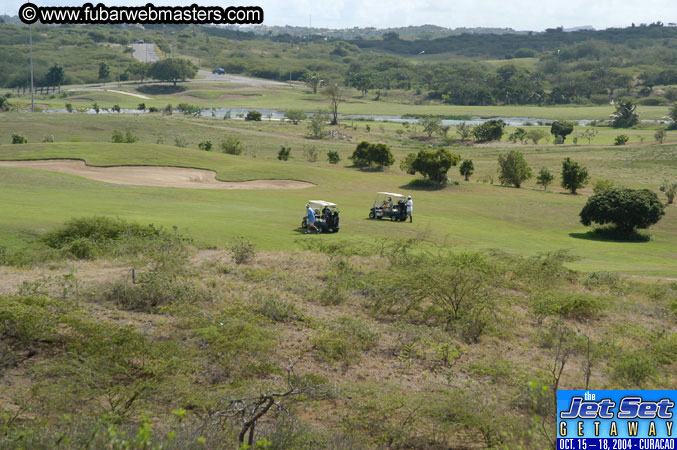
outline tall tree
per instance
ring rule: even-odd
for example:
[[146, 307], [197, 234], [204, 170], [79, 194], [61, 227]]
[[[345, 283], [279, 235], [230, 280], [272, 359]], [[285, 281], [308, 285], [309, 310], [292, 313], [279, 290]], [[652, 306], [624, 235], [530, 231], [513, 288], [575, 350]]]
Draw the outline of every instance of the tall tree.
[[338, 105], [341, 100], [341, 90], [337, 84], [327, 85], [323, 90], [322, 93], [330, 98], [331, 102], [331, 110], [332, 118], [331, 125], [338, 125]]
[[152, 64], [148, 73], [149, 76], [162, 81], [171, 81], [176, 86], [177, 81], [196, 77], [198, 69], [190, 60], [176, 58], [163, 59]]
[[62, 67], [55, 63], [49, 70], [45, 77], [45, 84], [48, 86], [55, 86], [60, 87], [63, 83], [65, 79], [65, 75], [63, 67]]
[[616, 104], [616, 112], [611, 115], [613, 128], [629, 128], [639, 123], [639, 115], [636, 111], [636, 105], [630, 100], [625, 100], [621, 99]]
[[324, 82], [317, 74], [318, 73], [306, 73], [305, 77], [304, 78], [305, 83], [311, 88], [313, 89], [313, 94], [316, 94], [317, 92], [318, 87], [322, 86]]
[[98, 79], [104, 82], [104, 83], [109, 80], [110, 74], [110, 69], [107, 63], [103, 62], [99, 64]]

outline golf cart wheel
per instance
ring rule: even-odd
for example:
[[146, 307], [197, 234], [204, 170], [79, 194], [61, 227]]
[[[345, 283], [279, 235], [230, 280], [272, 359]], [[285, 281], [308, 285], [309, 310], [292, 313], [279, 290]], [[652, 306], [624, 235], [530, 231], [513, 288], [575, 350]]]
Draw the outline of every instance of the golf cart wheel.
[[301, 226], [302, 229], [306, 229], [307, 228], [307, 224], [306, 220], [303, 220]]
[[392, 216], [391, 219], [391, 221], [396, 222], [400, 219], [396, 216]]
[[375, 217], [375, 213], [372, 211], [370, 211], [369, 215], [369, 219], [374, 219]]

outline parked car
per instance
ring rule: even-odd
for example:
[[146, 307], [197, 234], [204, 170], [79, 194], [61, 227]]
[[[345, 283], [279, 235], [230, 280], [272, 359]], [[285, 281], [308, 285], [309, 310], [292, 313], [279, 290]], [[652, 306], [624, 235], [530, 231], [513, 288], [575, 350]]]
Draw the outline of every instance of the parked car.
[[[315, 226], [322, 232], [328, 232], [335, 233], [339, 231], [339, 210], [337, 204], [320, 200], [310, 200], [308, 203], [315, 213], [316, 220], [315, 221]], [[307, 220], [308, 216], [304, 216], [302, 220], [301, 227], [306, 230], [307, 227]]]
[[212, 72], [213, 74], [217, 74], [222, 75], [226, 73], [225, 69], [221, 68], [214, 68]]
[[376, 219], [389, 218], [393, 221], [405, 221], [407, 217], [405, 196], [399, 193], [379, 192], [369, 213], [369, 219]]

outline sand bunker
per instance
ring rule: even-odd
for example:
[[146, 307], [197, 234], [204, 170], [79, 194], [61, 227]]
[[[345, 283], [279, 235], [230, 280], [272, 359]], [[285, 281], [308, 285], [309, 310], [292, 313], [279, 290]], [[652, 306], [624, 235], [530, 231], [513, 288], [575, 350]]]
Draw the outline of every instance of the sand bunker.
[[87, 166], [82, 160], [33, 160], [31, 161], [0, 161], [0, 167], [20, 167], [46, 170], [69, 174], [78, 175], [89, 179], [111, 183], [127, 185], [205, 189], [232, 189], [255, 190], [284, 189], [300, 189], [315, 186], [311, 183], [292, 180], [258, 180], [239, 182], [224, 182], [216, 180], [216, 173], [212, 170], [159, 166], [124, 166], [102, 167]]

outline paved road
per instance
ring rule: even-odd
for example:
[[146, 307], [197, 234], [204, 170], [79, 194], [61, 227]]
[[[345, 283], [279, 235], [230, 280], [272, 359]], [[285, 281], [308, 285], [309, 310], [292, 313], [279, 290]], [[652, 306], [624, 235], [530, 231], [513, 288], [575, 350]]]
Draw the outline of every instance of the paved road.
[[[198, 75], [200, 78], [193, 80], [188, 80], [193, 82], [197, 81], [202, 82], [223, 82], [237, 84], [243, 84], [254, 87], [273, 86], [287, 86], [290, 84], [281, 82], [227, 74], [221, 75], [214, 74], [210, 71], [206, 70], [199, 70]], [[154, 44], [132, 44], [131, 47], [134, 51], [133, 56], [137, 59], [143, 62], [151, 62], [158, 61], [159, 57], [155, 50]]]
[[236, 84], [244, 84], [257, 87], [266, 86], [289, 86], [289, 84], [281, 82], [263, 79], [258, 79], [247, 77], [227, 74], [221, 75], [214, 74], [206, 70], [199, 70], [198, 75], [205, 78], [196, 79], [190, 81], [198, 81], [205, 82], [203, 81], [216, 82], [224, 82]]
[[131, 47], [134, 51], [133, 56], [137, 59], [143, 62], [154, 62], [159, 60], [159, 57], [155, 50], [154, 44], [132, 44]]

